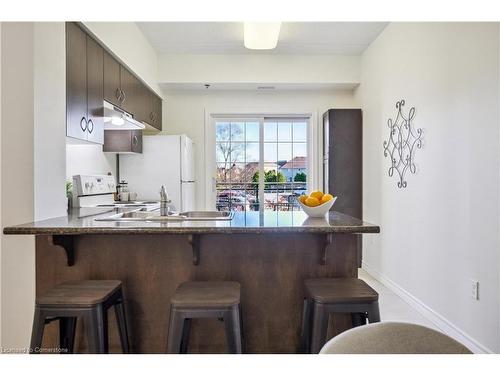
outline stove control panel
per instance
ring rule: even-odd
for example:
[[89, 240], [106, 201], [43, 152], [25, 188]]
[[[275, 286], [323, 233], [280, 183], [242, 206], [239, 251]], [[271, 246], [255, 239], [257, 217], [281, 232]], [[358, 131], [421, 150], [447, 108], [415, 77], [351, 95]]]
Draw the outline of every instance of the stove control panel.
[[105, 194], [110, 194], [116, 192], [116, 187], [115, 180], [113, 176], [105, 175], [74, 175], [73, 178], [73, 194], [79, 196], [83, 196]]

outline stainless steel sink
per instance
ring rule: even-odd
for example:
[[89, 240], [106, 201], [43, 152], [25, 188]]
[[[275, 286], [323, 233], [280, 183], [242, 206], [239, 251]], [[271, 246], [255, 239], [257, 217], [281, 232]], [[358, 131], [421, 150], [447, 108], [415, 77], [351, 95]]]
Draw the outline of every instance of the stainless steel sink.
[[234, 217], [234, 212], [207, 211], [185, 211], [187, 212], [182, 212], [178, 215], [187, 218], [184, 220], [230, 220]]
[[97, 221], [116, 221], [120, 222], [139, 221], [159, 221], [163, 222], [168, 221], [209, 221], [228, 220], [232, 220], [234, 213], [232, 212], [206, 211], [189, 211], [167, 216], [161, 216], [159, 211], [130, 211], [130, 212], [115, 214], [110, 216], [94, 219]]

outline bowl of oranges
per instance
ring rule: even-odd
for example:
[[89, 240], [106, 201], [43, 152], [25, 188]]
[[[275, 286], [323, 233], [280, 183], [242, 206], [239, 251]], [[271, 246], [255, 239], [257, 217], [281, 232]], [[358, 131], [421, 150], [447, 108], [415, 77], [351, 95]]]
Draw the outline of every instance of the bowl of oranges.
[[302, 195], [298, 197], [298, 201], [300, 205], [306, 214], [310, 217], [324, 217], [332, 207], [337, 198], [330, 194], [325, 194], [320, 191], [314, 191], [307, 195]]

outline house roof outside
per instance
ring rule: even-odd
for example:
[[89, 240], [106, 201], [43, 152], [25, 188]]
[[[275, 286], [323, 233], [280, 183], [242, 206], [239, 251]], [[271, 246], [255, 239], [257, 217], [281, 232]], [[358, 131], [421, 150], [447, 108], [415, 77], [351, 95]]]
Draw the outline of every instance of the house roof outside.
[[291, 168], [300, 169], [306, 169], [307, 167], [307, 157], [299, 156], [295, 157], [282, 166], [280, 169], [293, 169]]

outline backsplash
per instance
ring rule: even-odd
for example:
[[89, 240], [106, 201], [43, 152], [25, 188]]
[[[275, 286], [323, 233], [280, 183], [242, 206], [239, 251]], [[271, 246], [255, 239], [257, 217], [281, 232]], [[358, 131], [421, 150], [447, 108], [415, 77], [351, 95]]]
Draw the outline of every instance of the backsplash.
[[72, 176], [78, 174], [108, 174], [109, 171], [114, 175], [116, 175], [116, 154], [111, 154], [102, 152], [102, 145], [86, 144], [66, 144], [66, 179], [71, 180]]

